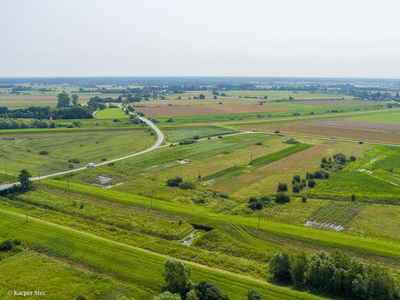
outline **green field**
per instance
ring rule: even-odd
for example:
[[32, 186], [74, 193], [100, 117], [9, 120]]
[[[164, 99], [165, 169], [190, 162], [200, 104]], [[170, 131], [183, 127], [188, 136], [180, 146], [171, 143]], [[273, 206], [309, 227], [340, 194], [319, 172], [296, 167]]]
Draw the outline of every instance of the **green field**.
[[160, 126], [160, 127], [167, 135], [170, 142], [175, 142], [180, 141], [186, 139], [193, 139], [196, 135], [202, 138], [235, 133], [240, 132], [233, 129], [221, 127], [213, 125], [204, 125], [202, 126], [172, 126], [168, 127]]
[[108, 109], [101, 110], [95, 114], [95, 118], [98, 119], [114, 119], [129, 118], [129, 115], [125, 114], [120, 108], [106, 108]]
[[353, 194], [357, 197], [370, 201], [380, 201], [390, 203], [398, 203], [400, 188], [400, 149], [397, 147], [377, 146], [360, 157], [358, 160], [336, 174], [329, 180], [323, 183], [311, 192], [317, 195], [329, 195], [333, 193], [337, 196], [349, 197]]
[[[46, 298], [55, 299], [74, 299], [79, 295], [84, 295], [89, 299], [104, 299], [116, 297], [120, 297], [124, 295], [131, 296], [138, 295], [140, 292], [134, 287], [127, 284], [123, 284], [95, 273], [67, 265], [63, 262], [62, 262], [31, 251], [27, 252], [23, 252], [3, 260], [0, 263], [0, 272], [8, 276], [2, 276], [0, 283], [0, 291], [1, 295], [6, 295], [7, 290], [30, 291], [40, 291], [46, 293]], [[44, 297], [44, 296], [29, 297], [36, 300]], [[6, 297], [2, 296], [3, 299], [11, 299], [14, 297]], [[20, 272], [21, 269], [30, 270], [25, 272]], [[68, 286], [68, 288], [59, 288], [64, 286]]]
[[[50, 131], [42, 132], [39, 130], [32, 132], [17, 132], [0, 134], [0, 146], [2, 150], [0, 154], [0, 168], [5, 170], [5, 164], [7, 164], [8, 169], [17, 172], [25, 168], [32, 173], [41, 175], [68, 170], [70, 166], [68, 160], [73, 159], [77, 159], [81, 162], [73, 165], [74, 168], [85, 165], [90, 162], [100, 162], [102, 158], [110, 159], [133, 153], [149, 146], [153, 143], [154, 139], [144, 129], [134, 130], [109, 130], [83, 131], [58, 131], [54, 132]], [[40, 155], [40, 151], [48, 151], [47, 155]]]
[[[107, 273], [119, 280], [127, 283], [136, 288], [133, 296], [143, 299], [160, 292], [164, 282], [162, 275], [164, 257], [108, 240], [104, 240], [67, 229], [58, 227], [31, 219], [27, 224], [23, 215], [19, 216], [1, 211], [0, 228], [2, 228], [0, 235], [4, 238], [17, 236], [36, 251], [62, 259], [66, 259], [79, 264], [83, 264], [98, 271]], [[203, 279], [208, 279], [218, 284], [224, 292], [228, 294], [232, 299], [242, 299], [249, 289], [255, 289], [260, 291], [264, 294], [266, 299], [274, 299], [278, 296], [282, 299], [317, 299], [318, 297], [309, 295], [245, 278], [202, 267], [191, 265], [192, 273], [192, 279], [195, 283]], [[6, 286], [3, 290], [9, 290]]]
[[400, 124], [400, 112], [398, 111], [394, 111], [392, 112], [385, 112], [383, 113], [377, 112], [373, 114], [369, 114], [364, 116], [354, 116], [347, 119], [363, 121], [378, 122]]
[[[55, 107], [59, 92], [78, 93], [81, 105], [94, 96], [116, 98], [121, 95], [122, 105], [133, 105], [135, 109], [157, 107], [173, 115], [175, 106], [214, 105], [237, 104], [220, 111], [232, 111], [240, 113], [174, 116], [171, 120], [165, 116], [154, 118], [154, 124], [163, 131], [167, 143], [150, 152], [81, 171], [35, 181], [31, 190], [13, 188], [0, 194], [0, 243], [6, 239], [20, 239], [22, 244], [10, 252], [0, 250], [0, 274], [9, 274], [0, 278], [0, 294], [4, 295], [9, 290], [46, 290], [49, 299], [75, 299], [80, 293], [90, 299], [151, 299], [163, 290], [163, 262], [169, 258], [183, 260], [192, 270], [192, 282], [196, 285], [202, 278], [214, 282], [232, 299], [244, 300], [249, 290], [258, 290], [268, 299], [343, 299], [327, 290], [315, 290], [304, 285], [297, 288], [277, 281], [270, 263], [277, 251], [286, 252], [293, 257], [303, 251], [308, 255], [323, 250], [329, 253], [338, 250], [348, 255], [389, 269], [397, 285], [400, 279], [400, 234], [398, 228], [400, 220], [400, 147], [345, 141], [346, 129], [334, 130], [322, 138], [307, 134], [307, 122], [334, 119], [346, 119], [399, 124], [400, 110], [385, 92], [390, 85], [380, 86], [383, 95], [378, 99], [372, 97], [376, 90], [361, 89], [369, 96], [353, 97], [356, 86], [333, 82], [318, 81], [314, 87], [319, 92], [306, 92], [314, 83], [292, 82], [283, 90], [236, 90], [236, 83], [224, 87], [224, 83], [193, 85], [193, 90], [179, 93], [180, 89], [162, 83], [165, 78], [150, 78], [146, 84], [112, 84], [113, 79], [104, 79], [105, 83], [100, 85], [50, 84], [36, 87], [52, 88], [50, 92], [27, 91], [13, 96], [7, 88], [0, 88], [0, 104], [12, 109], [35, 105]], [[158, 136], [145, 124], [132, 124], [122, 108], [107, 108], [97, 112], [93, 118], [81, 120], [55, 120], [55, 128], [4, 129], [0, 131], [0, 183], [16, 181], [19, 170], [26, 168], [33, 176], [51, 174], [139, 152], [153, 145]], [[340, 165], [324, 170], [329, 176], [312, 179], [323, 166], [321, 160], [332, 161], [339, 152], [348, 158]], [[277, 199], [277, 188], [280, 183], [287, 185], [286, 194], [291, 200], [283, 205]], [[263, 105], [281, 108], [273, 111], [250, 112], [249, 105]], [[283, 82], [257, 84], [269, 88], [287, 84]], [[183, 184], [172, 185], [170, 180], [181, 176]], [[142, 92], [132, 91], [127, 87], [145, 88]], [[301, 189], [296, 191], [296, 178], [300, 178]], [[213, 91], [228, 95], [214, 98]], [[398, 88], [390, 82], [392, 96]], [[195, 142], [178, 145], [183, 139]], [[29, 124], [34, 119], [18, 119]], [[205, 99], [195, 99], [201, 94], [205, 95]], [[119, 93], [106, 93], [117, 88]], [[6, 177], [4, 170], [13, 172]], [[315, 188], [309, 184], [315, 179]], [[285, 101], [292, 96], [295, 101]], [[197, 113], [204, 113], [204, 107]]]

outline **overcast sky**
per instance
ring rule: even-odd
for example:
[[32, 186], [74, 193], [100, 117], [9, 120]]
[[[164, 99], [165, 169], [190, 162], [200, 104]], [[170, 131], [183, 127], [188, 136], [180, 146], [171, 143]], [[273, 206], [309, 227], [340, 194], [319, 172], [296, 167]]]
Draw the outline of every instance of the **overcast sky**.
[[400, 0], [188, 0], [0, 0], [0, 77], [27, 76], [259, 76], [370, 77], [400, 78]]

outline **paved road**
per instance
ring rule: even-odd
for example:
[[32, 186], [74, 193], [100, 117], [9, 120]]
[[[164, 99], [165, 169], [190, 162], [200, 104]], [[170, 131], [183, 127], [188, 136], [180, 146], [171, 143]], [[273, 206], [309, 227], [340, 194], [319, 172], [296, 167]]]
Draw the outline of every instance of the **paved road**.
[[[105, 162], [99, 163], [94, 165], [94, 167], [98, 167], [114, 162], [120, 161], [129, 158], [137, 156], [154, 150], [158, 148], [162, 143], [164, 139], [164, 136], [160, 129], [152, 122], [146, 118], [138, 116], [138, 118], [148, 124], [156, 133], [158, 137], [156, 142], [149, 148], [140, 152], [114, 159]], [[85, 167], [74, 169], [66, 171], [42, 176], [38, 177], [34, 177], [30, 178], [33, 182], [34, 181], [41, 179], [62, 175], [73, 173], [88, 169]], [[0, 190], [6, 190], [10, 188], [14, 185], [18, 184], [17, 182], [12, 184], [8, 184], [0, 185]], [[130, 114], [134, 114], [131, 111]]]

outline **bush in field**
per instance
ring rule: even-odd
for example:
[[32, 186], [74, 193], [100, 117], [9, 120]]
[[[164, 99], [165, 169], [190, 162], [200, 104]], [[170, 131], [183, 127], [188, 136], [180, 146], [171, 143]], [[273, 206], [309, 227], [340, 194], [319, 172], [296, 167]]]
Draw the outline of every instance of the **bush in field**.
[[80, 127], [84, 124], [80, 121], [73, 121], [72, 124], [76, 127]]
[[227, 295], [222, 293], [219, 288], [215, 283], [207, 281], [208, 280], [202, 280], [198, 283], [200, 284], [195, 285], [195, 289], [198, 300], [229, 300], [229, 298]]
[[301, 178], [300, 175], [294, 175], [292, 183], [294, 184], [296, 182], [300, 183], [301, 182]]
[[230, 198], [229, 197], [229, 195], [225, 193], [221, 193], [220, 192], [219, 197], [226, 199]]
[[185, 145], [192, 144], [197, 142], [196, 140], [186, 139], [184, 140], [180, 142], [179, 141], [179, 145]]
[[299, 193], [301, 189], [301, 185], [300, 187], [299, 183], [295, 183], [292, 188], [292, 191], [295, 193]]
[[170, 118], [168, 118], [166, 122], [170, 123], [174, 122], [174, 120], [171, 116]]
[[306, 196], [302, 196], [302, 203], [307, 203], [307, 197]]
[[290, 202], [290, 196], [283, 192], [279, 192], [279, 194], [278, 192], [275, 198], [275, 202], [278, 203], [286, 203]]
[[49, 153], [49, 152], [45, 150], [41, 150], [43, 151], [39, 152], [40, 155], [48, 155]]
[[196, 135], [192, 138], [195, 140], [199, 140], [200, 138], [200, 136], [198, 135]]
[[171, 187], [179, 187], [179, 186], [182, 182], [183, 181], [182, 177], [174, 177], [176, 178], [171, 178], [167, 180], [167, 185]]
[[250, 197], [250, 198], [248, 201], [248, 207], [253, 210], [261, 210], [265, 207], [269, 205], [271, 205], [271, 201], [269, 197], [264, 196], [259, 199], [258, 199], [254, 197]]
[[189, 189], [191, 190], [196, 189], [196, 185], [192, 182], [188, 181], [184, 181], [186, 182], [183, 182], [180, 184], [179, 185], [180, 188], [185, 190], [189, 190]]
[[264, 298], [264, 297], [260, 292], [253, 290], [247, 293], [247, 300], [263, 300]]
[[12, 250], [13, 246], [14, 246], [14, 242], [11, 240], [7, 239], [0, 243], [0, 251], [8, 251]]
[[287, 185], [286, 183], [279, 183], [277, 189], [278, 192], [284, 192], [288, 190]]
[[154, 297], [154, 300], [180, 300], [182, 299], [179, 293], [172, 294], [171, 292], [167, 291], [164, 292]]
[[205, 99], [206, 98], [204, 94], [200, 94], [199, 97], [199, 99]]
[[69, 159], [68, 162], [71, 163], [79, 164], [80, 162], [80, 160], [75, 158], [71, 158], [73, 159]]
[[310, 188], [314, 188], [316, 184], [315, 180], [311, 179], [308, 181], [308, 187]]

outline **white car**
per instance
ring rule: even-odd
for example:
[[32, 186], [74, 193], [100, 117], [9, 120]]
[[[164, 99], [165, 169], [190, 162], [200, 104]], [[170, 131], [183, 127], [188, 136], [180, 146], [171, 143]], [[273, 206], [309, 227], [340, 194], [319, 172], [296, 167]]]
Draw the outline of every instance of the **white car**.
[[85, 167], [90, 168], [94, 167], [94, 163], [90, 163]]

